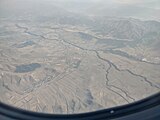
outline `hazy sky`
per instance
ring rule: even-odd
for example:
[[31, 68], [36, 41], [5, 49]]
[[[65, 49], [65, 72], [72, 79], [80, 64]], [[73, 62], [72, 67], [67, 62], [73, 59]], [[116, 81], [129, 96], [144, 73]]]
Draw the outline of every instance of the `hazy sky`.
[[47, 12], [44, 14], [48, 14], [49, 13], [48, 11], [54, 12], [56, 7], [57, 7], [63, 10], [63, 9], [74, 12], [77, 12], [89, 14], [98, 14], [99, 16], [99, 13], [103, 15], [112, 16], [110, 15], [119, 16], [127, 16], [129, 15], [133, 17], [144, 18], [149, 18], [160, 19], [160, 14], [159, 16], [160, 10], [160, 0], [0, 0], [0, 9], [1, 15], [3, 11], [10, 11], [11, 14], [18, 11], [18, 12], [21, 11], [40, 11], [39, 13], [43, 12]]
[[28, 1], [32, 2], [37, 1], [52, 2], [97, 2], [110, 3], [114, 3], [129, 4], [143, 4], [141, 3], [146, 4], [153, 3], [157, 6], [160, 6], [160, 0], [0, 0], [0, 3], [6, 1], [13, 2], [11, 3], [19, 1], [23, 2], [21, 1], [27, 2]]
[[137, 5], [141, 5], [147, 7], [155, 8], [159, 8], [160, 10], [160, 0], [48, 0], [51, 1], [58, 1], [73, 2], [92, 2], [99, 3], [103, 3], [108, 4], [106, 3], [111, 4], [124, 4]]

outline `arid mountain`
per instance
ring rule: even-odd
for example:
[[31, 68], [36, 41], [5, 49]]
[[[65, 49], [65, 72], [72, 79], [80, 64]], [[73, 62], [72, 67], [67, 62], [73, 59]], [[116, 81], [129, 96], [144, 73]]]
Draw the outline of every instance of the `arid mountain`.
[[[72, 114], [93, 111], [131, 103], [139, 100], [154, 94], [160, 90], [160, 22], [150, 19], [144, 21], [145, 12], [150, 13], [147, 17], [153, 12], [148, 12], [149, 8], [146, 5], [142, 6], [139, 2], [138, 8], [136, 4], [125, 5], [114, 0], [115, 4], [111, 8], [112, 1], [106, 8], [106, 3], [112, 0], [92, 0], [86, 2], [86, 0], [58, 0], [1, 0], [0, 3], [0, 86], [0, 101], [13, 106], [32, 111], [59, 114]], [[121, 4], [121, 8], [116, 6]], [[138, 19], [140, 15], [143, 19]], [[136, 16], [135, 19], [131, 17]], [[154, 8], [150, 6], [152, 10]]]

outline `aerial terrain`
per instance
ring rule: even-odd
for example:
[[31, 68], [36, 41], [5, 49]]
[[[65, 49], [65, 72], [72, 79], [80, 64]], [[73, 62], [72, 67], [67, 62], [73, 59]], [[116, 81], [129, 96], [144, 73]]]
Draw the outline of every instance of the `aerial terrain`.
[[[0, 5], [0, 102], [14, 106], [23, 109], [38, 112], [60, 114], [68, 114], [88, 112], [128, 104], [143, 99], [160, 91], [160, 24], [159, 19], [144, 19], [133, 16], [128, 17], [124, 16], [108, 16], [98, 14], [99, 11], [91, 7], [87, 8], [88, 13], [74, 12], [71, 10], [60, 6], [63, 4], [57, 3], [56, 5], [46, 4], [41, 3], [34, 5], [29, 2], [24, 3], [22, 2], [15, 3], [8, 0], [2, 0], [3, 5]], [[5, 5], [10, 7], [9, 9], [5, 8]]]

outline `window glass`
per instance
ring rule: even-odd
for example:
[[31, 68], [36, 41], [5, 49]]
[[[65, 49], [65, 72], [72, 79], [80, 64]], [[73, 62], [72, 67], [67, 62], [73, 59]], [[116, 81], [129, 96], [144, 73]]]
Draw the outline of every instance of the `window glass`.
[[0, 101], [6, 104], [26, 110], [38, 112], [60, 114], [71, 114], [89, 112], [127, 104], [143, 99], [160, 91], [160, 4], [160, 0], [72, 0], [0, 0]]

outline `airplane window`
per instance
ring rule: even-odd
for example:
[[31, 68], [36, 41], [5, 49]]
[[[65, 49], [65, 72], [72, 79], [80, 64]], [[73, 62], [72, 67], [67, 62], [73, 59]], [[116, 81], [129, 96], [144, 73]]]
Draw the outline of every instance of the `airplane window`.
[[129, 104], [145, 98], [160, 92], [160, 5], [160, 0], [70, 0], [0, 0], [0, 102], [22, 109], [41, 113], [64, 114], [72, 114], [89, 112]]

